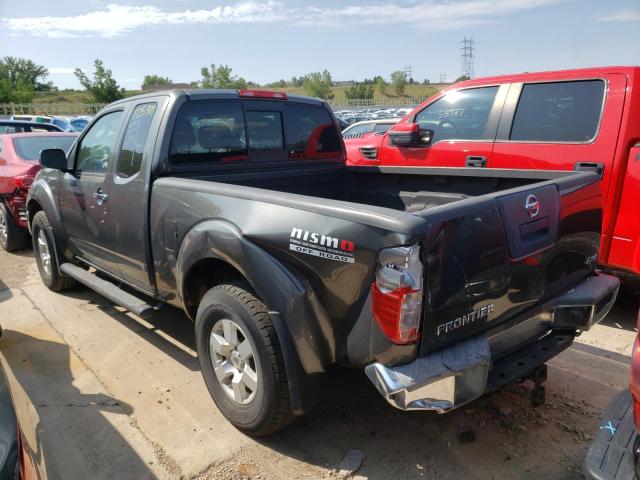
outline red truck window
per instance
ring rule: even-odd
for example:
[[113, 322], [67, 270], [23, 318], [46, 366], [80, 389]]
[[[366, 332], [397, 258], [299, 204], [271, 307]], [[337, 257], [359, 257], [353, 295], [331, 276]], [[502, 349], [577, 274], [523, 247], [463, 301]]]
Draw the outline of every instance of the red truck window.
[[479, 140], [484, 138], [484, 130], [498, 90], [497, 86], [484, 87], [451, 91], [426, 107], [416, 115], [415, 123], [419, 124], [421, 129], [428, 129], [433, 131], [432, 143], [444, 140]]
[[588, 80], [584, 81], [557, 82], [532, 84], [524, 84], [515, 114], [510, 139], [517, 141], [555, 142], [588, 142], [595, 137], [599, 123], [603, 102], [605, 83], [601, 80]]

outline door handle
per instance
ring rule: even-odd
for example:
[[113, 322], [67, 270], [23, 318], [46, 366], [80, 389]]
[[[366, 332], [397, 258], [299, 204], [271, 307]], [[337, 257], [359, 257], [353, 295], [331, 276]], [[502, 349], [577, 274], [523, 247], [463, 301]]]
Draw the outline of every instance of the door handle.
[[602, 179], [604, 172], [605, 167], [604, 163], [598, 162], [576, 162], [574, 166], [574, 171], [591, 171], [596, 172]]
[[107, 200], [108, 199], [108, 195], [103, 192], [101, 188], [99, 188], [96, 193], [93, 194], [94, 199], [96, 200], [96, 204], [99, 206], [103, 205]]
[[485, 156], [475, 156], [471, 155], [466, 157], [466, 161], [465, 166], [468, 167], [483, 168], [487, 166], [487, 157]]

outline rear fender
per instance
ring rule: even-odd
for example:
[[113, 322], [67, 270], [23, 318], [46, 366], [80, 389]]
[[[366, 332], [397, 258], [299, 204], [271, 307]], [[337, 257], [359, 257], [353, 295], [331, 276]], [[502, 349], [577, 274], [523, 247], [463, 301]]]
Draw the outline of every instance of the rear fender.
[[329, 361], [326, 354], [326, 347], [319, 342], [322, 337], [314, 305], [317, 301], [312, 290], [305, 280], [297, 277], [282, 264], [269, 254], [248, 240], [236, 226], [223, 220], [208, 220], [200, 223], [191, 229], [182, 240], [177, 259], [176, 270], [180, 298], [184, 301], [185, 295], [185, 279], [190, 269], [200, 261], [206, 259], [214, 259], [223, 261], [234, 267], [244, 277], [267, 307], [279, 337], [285, 362], [294, 411], [301, 413], [307, 409], [306, 395], [313, 396], [316, 384], [309, 375], [323, 372]]

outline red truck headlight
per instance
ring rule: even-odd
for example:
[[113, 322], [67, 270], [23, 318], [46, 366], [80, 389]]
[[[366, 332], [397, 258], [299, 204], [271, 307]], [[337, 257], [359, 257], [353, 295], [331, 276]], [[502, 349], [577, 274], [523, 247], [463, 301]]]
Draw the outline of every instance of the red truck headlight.
[[415, 343], [420, 337], [420, 323], [422, 308], [422, 286], [423, 268], [420, 258], [418, 245], [388, 248], [380, 251], [375, 281], [372, 286], [372, 306], [373, 316], [384, 333], [391, 341], [397, 344], [404, 344]]

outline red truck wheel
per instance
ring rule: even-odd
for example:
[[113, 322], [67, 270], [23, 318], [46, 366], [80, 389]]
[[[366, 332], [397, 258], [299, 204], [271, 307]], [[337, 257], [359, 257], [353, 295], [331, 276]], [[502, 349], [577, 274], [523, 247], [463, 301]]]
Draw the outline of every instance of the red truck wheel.
[[291, 411], [288, 384], [280, 344], [266, 307], [252, 292], [249, 286], [243, 283], [218, 285], [205, 294], [199, 306], [196, 319], [196, 339], [199, 362], [205, 382], [214, 401], [223, 415], [237, 428], [247, 434], [256, 437], [268, 435], [286, 426], [294, 417]]

